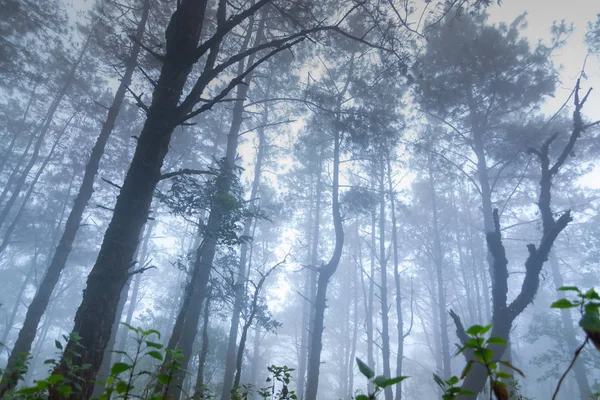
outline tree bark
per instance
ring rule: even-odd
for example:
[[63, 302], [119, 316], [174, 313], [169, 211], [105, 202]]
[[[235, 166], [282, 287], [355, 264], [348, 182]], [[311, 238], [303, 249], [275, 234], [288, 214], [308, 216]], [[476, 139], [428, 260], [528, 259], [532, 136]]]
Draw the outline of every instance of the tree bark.
[[[75, 400], [88, 399], [94, 387], [89, 382], [94, 379], [100, 365], [106, 345], [109, 339], [119, 300], [120, 292], [129, 279], [133, 256], [138, 244], [139, 236], [148, 217], [154, 190], [161, 177], [161, 167], [168, 150], [172, 132], [180, 122], [179, 102], [188, 76], [191, 70], [190, 55], [196, 51], [203, 22], [206, 3], [190, 0], [182, 0], [171, 18], [166, 33], [166, 52], [159, 77], [134, 156], [114, 208], [114, 213], [105, 235], [97, 260], [88, 278], [82, 302], [76, 314], [73, 332], [78, 332], [81, 337], [82, 357], [76, 359], [76, 364], [91, 364], [90, 368], [81, 374], [85, 384], [83, 390], [72, 395]], [[65, 375], [69, 368], [64, 357], [55, 372]], [[71, 339], [65, 349], [66, 353], [75, 349], [75, 343]], [[60, 398], [59, 394], [52, 390], [50, 399]]]

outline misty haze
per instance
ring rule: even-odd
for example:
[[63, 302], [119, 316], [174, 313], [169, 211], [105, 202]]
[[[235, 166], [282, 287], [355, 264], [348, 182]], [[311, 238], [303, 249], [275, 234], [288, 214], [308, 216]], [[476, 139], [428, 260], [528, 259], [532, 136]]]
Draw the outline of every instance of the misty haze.
[[337, 400], [600, 400], [600, 155], [600, 0], [0, 0], [0, 399]]

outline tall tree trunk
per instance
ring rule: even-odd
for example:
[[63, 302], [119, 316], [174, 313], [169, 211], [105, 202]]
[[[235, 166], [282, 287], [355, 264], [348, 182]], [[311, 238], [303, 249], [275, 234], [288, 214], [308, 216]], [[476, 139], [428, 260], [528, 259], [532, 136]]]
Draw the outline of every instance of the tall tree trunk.
[[433, 174], [433, 162], [431, 153], [428, 154], [428, 173], [432, 211], [433, 247], [433, 260], [435, 268], [437, 291], [439, 326], [439, 338], [441, 346], [440, 346], [442, 362], [442, 375], [444, 380], [448, 379], [451, 375], [450, 364], [449, 343], [446, 304], [446, 294], [445, 281], [443, 272], [445, 255], [442, 246], [440, 235], [436, 187], [435, 180]]
[[[391, 158], [388, 151], [387, 158], [388, 190], [389, 190], [392, 228], [392, 243], [394, 267], [394, 275], [396, 292], [395, 299], [397, 318], [397, 337], [396, 376], [402, 376], [402, 369], [404, 349], [404, 334], [401, 289], [401, 280], [399, 268], [399, 258], [397, 222], [395, 203], [395, 194], [391, 169]], [[402, 384], [400, 381], [396, 386], [395, 400], [402, 400]]]
[[5, 329], [0, 342], [1, 343], [5, 344], [11, 331], [15, 321], [18, 310], [21, 304], [23, 295], [28, 285], [34, 270], [34, 264], [32, 264], [28, 271], [16, 297], [15, 302], [13, 309], [5, 327]]
[[[187, 302], [185, 298], [168, 345], [170, 349], [181, 349], [183, 356], [182, 369], [185, 370], [192, 355], [193, 346], [197, 332], [198, 324], [202, 310], [202, 302], [210, 275], [214, 258], [216, 253], [218, 239], [217, 235], [223, 221], [223, 211], [218, 199], [225, 195], [229, 195], [231, 178], [235, 173], [235, 162], [241, 125], [243, 121], [244, 103], [252, 77], [252, 72], [246, 76], [243, 84], [238, 85], [230, 129], [227, 138], [226, 154], [221, 169], [216, 192], [213, 196], [211, 207], [202, 244], [198, 248], [191, 279], [186, 292]], [[169, 388], [167, 395], [173, 396], [174, 399], [179, 399], [184, 375], [183, 371], [176, 375], [173, 383]], [[252, 17], [240, 54], [249, 48], [253, 30]], [[238, 63], [237, 76], [241, 76], [245, 69], [245, 65], [253, 65], [254, 55], [251, 55], [246, 64], [243, 60]], [[262, 41], [265, 18], [262, 18], [255, 41], [255, 45]], [[167, 356], [163, 365], [171, 361]], [[159, 390], [162, 385], [158, 385]]]
[[[77, 365], [90, 363], [90, 368], [80, 375], [85, 383], [83, 390], [72, 395], [75, 400], [88, 399], [94, 387], [89, 382], [94, 379], [100, 365], [106, 345], [109, 339], [118, 304], [118, 300], [122, 289], [129, 279], [133, 256], [138, 244], [139, 236], [148, 217], [154, 190], [161, 177], [161, 168], [168, 149], [172, 133], [180, 120], [179, 102], [188, 76], [191, 70], [189, 55], [196, 51], [204, 18], [206, 3], [190, 0], [182, 0], [171, 18], [166, 33], [166, 53], [163, 58], [161, 72], [148, 109], [144, 126], [138, 140], [136, 150], [120, 192], [96, 262], [88, 278], [82, 302], [76, 314], [73, 331], [81, 335], [82, 357], [76, 359]], [[65, 375], [70, 368], [64, 356], [56, 372]], [[65, 349], [66, 353], [75, 349], [75, 342], [70, 341]], [[49, 399], [56, 399], [61, 396], [53, 390]]]
[[205, 386], [204, 379], [204, 371], [209, 348], [209, 336], [208, 332], [210, 320], [209, 321], [210, 313], [210, 296], [206, 296], [204, 303], [202, 338], [202, 342], [199, 357], [199, 361], [195, 389], [195, 397], [199, 399], [204, 399]]
[[[387, 290], [387, 259], [385, 241], [386, 210], [385, 191], [385, 163], [381, 161], [379, 181], [379, 251], [380, 273], [380, 290], [381, 312], [382, 329], [381, 330], [383, 365], [383, 374], [387, 377], [391, 377], [390, 358], [389, 319], [388, 299]], [[392, 387], [388, 385], [384, 390], [385, 400], [392, 400], [393, 396]]]
[[[142, 274], [136, 274], [133, 280], [133, 287], [125, 322], [126, 324], [131, 325], [133, 317], [138, 301], [138, 297]], [[157, 224], [157, 220], [153, 220], [147, 224], [146, 231], [143, 240], [139, 259], [137, 265], [144, 267], [148, 256], [148, 245], [153, 231]], [[122, 326], [121, 328], [118, 340], [116, 344], [116, 350], [120, 352], [124, 351], [126, 346], [129, 330]], [[117, 360], [121, 359], [120, 354], [118, 354]]]
[[[249, 244], [245, 241], [241, 244], [240, 257], [236, 282], [236, 290], [232, 314], [230, 324], [230, 330], [228, 340], [228, 345], [226, 355], [226, 362], [221, 400], [228, 400], [230, 396], [234, 375], [236, 369], [235, 356], [237, 348], [237, 342], [240, 318], [242, 310], [245, 291], [245, 284], [248, 252]], [[262, 127], [257, 130], [258, 138], [258, 149], [257, 153], [253, 180], [250, 195], [250, 202], [255, 202], [259, 190], [265, 147], [265, 131], [264, 126], [268, 120], [268, 106], [265, 106], [261, 120]], [[249, 219], [244, 223], [243, 234], [246, 238], [250, 236], [253, 219]], [[268, 87], [266, 93], [270, 93]]]
[[[335, 244], [334, 251], [331, 258], [327, 264], [321, 266], [318, 271], [317, 288], [314, 305], [315, 310], [313, 326], [311, 347], [309, 352], [308, 365], [308, 372], [306, 388], [306, 400], [316, 400], [318, 387], [320, 365], [321, 363], [320, 358], [322, 347], [322, 338], [324, 327], [324, 317], [326, 306], [326, 298], [327, 288], [329, 281], [337, 269], [341, 257], [343, 246], [344, 234], [339, 202], [339, 174], [341, 134], [337, 129], [337, 124], [335, 124], [333, 159], [332, 196], [332, 210], [335, 234]], [[336, 119], [339, 121], [339, 113], [341, 105], [341, 97], [338, 106], [338, 111]]]
[[[137, 64], [137, 59], [140, 49], [139, 45], [134, 43], [131, 53], [127, 62], [125, 74], [122, 79], [99, 136], [92, 150], [77, 197], [65, 225], [64, 231], [44, 277], [29, 307], [23, 326], [12, 352], [16, 354], [29, 352], [40, 320], [48, 305], [49, 300], [67, 260], [80, 225], [83, 213], [93, 192], [93, 184], [106, 143], [112, 131], [123, 101], [125, 93]], [[145, 0], [142, 17], [136, 31], [136, 41], [140, 41], [143, 35], [149, 11], [149, 1]], [[87, 42], [77, 62], [72, 69], [66, 87], [62, 89], [63, 96], [74, 77], [79, 64], [87, 46]], [[103, 347], [100, 352], [95, 358], [98, 369], [102, 358]], [[4, 387], [9, 388], [15, 384], [14, 379], [8, 379], [8, 384]], [[83, 335], [82, 331], [73, 330]], [[10, 372], [7, 367], [5, 375]], [[91, 370], [89, 376], [96, 372]], [[8, 366], [12, 365], [9, 359]], [[58, 107], [59, 100], [54, 110]], [[52, 116], [46, 118], [51, 120]]]
[[[567, 345], [570, 354], [574, 354], [579, 345], [576, 336], [570, 309], [560, 309], [561, 319], [563, 331], [563, 335]], [[580, 397], [583, 400], [592, 398], [592, 392], [587, 377], [584, 363], [580, 361], [575, 363], [573, 369]], [[564, 281], [560, 272], [560, 266], [557, 258], [555, 252], [551, 252], [549, 258], [555, 290], [557, 290], [564, 285]], [[561, 291], [556, 293], [562, 295]]]

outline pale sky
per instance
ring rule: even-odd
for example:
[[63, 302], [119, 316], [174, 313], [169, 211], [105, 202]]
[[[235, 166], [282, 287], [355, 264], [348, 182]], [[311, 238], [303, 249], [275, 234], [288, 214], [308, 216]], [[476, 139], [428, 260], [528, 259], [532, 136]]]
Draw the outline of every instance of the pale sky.
[[[489, 8], [490, 20], [495, 22], [499, 21], [510, 22], [524, 12], [528, 12], [528, 29], [523, 33], [533, 44], [541, 39], [547, 41], [553, 21], [559, 21], [563, 19], [568, 23], [573, 23], [575, 28], [566, 45], [555, 53], [554, 62], [563, 66], [561, 76], [562, 84], [557, 91], [555, 99], [550, 99], [544, 111], [551, 114], [558, 109], [566, 99], [574, 86], [587, 54], [587, 49], [584, 40], [588, 22], [596, 20], [596, 16], [600, 11], [600, 0], [503, 0], [500, 7], [496, 6]], [[582, 82], [582, 89], [586, 91], [589, 86], [595, 87], [584, 110], [588, 117], [595, 120], [600, 119], [600, 62], [596, 56], [589, 56], [585, 70], [588, 77], [587, 81]]]

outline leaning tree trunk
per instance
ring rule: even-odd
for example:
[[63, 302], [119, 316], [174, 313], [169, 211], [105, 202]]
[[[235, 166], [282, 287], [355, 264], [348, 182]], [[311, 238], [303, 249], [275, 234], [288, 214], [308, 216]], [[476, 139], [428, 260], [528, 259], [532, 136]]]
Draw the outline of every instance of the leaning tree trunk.
[[203, 399], [205, 390], [204, 378], [204, 371], [209, 349], [209, 335], [208, 331], [210, 322], [209, 320], [210, 314], [210, 295], [207, 295], [204, 301], [202, 337], [202, 342], [199, 357], [199, 361], [195, 389], [195, 396], [199, 399]]
[[[80, 188], [72, 209], [66, 222], [63, 234], [40, 285], [30, 305], [22, 328], [12, 353], [15, 357], [19, 354], [29, 352], [41, 318], [47, 307], [52, 293], [64, 268], [80, 225], [83, 213], [93, 192], [93, 185], [106, 144], [112, 132], [126, 92], [137, 63], [137, 59], [140, 49], [139, 45], [134, 43], [131, 53], [127, 62], [127, 67], [107, 116], [87, 164]], [[136, 41], [141, 40], [149, 11], [149, 1], [145, 0], [144, 10], [136, 34]], [[73, 68], [71, 74], [74, 78], [76, 69], [83, 56], [83, 51], [77, 64]], [[7, 388], [15, 384], [14, 379], [10, 379]], [[8, 366], [13, 365], [14, 361], [9, 360]]]
[[[88, 278], [82, 302], [76, 314], [73, 332], [78, 332], [81, 338], [78, 344], [82, 345], [81, 356], [75, 360], [76, 365], [91, 364], [81, 375], [84, 382], [83, 390], [72, 395], [74, 399], [88, 399], [94, 386], [89, 382], [94, 379], [102, 360], [104, 350], [109, 339], [119, 300], [120, 292], [129, 279], [133, 256], [137, 247], [140, 233], [148, 217], [154, 191], [161, 177], [161, 168], [168, 149], [172, 133], [180, 121], [179, 102], [188, 76], [191, 70], [190, 54], [196, 51], [203, 22], [206, 3], [189, 0], [183, 0], [178, 5], [177, 11], [172, 16], [166, 31], [166, 54], [162, 57], [163, 65], [146, 116], [146, 120], [138, 141], [136, 150], [120, 192], [96, 262]], [[55, 372], [66, 375], [71, 367], [64, 357]], [[76, 343], [71, 339], [65, 349], [67, 353], [75, 350]], [[59, 394], [53, 391], [49, 394], [51, 399], [61, 398]]]

